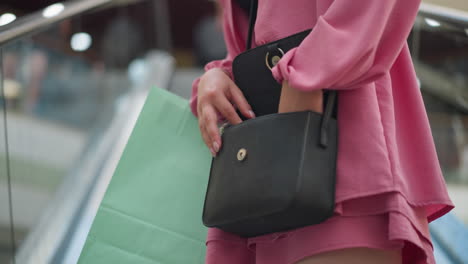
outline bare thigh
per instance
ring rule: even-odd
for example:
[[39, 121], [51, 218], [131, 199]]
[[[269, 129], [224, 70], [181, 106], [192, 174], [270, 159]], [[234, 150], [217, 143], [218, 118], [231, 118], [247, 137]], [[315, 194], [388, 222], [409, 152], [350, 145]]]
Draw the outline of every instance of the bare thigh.
[[402, 260], [401, 254], [401, 250], [385, 250], [365, 248], [352, 248], [348, 249], [345, 249], [327, 252], [308, 257], [294, 264], [339, 264], [343, 263], [350, 264], [376, 264], [374, 263], [383, 264], [401, 264]]

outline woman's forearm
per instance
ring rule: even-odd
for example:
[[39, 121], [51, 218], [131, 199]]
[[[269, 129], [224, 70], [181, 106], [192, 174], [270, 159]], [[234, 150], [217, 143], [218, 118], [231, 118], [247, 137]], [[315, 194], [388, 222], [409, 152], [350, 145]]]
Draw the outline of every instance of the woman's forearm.
[[293, 88], [289, 85], [288, 81], [283, 81], [282, 89], [279, 106], [279, 112], [295, 112], [300, 111], [311, 110], [317, 112], [323, 112], [323, 94], [322, 90], [317, 90], [309, 92], [304, 92]]

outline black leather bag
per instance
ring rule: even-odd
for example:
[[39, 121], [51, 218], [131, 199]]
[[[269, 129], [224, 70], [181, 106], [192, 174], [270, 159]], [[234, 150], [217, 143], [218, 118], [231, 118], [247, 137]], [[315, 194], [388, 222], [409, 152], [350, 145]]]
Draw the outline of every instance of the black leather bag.
[[[203, 223], [208, 227], [215, 227], [245, 237], [250, 237], [287, 230], [320, 223], [332, 216], [335, 202], [335, 185], [337, 144], [337, 122], [333, 115], [337, 92], [327, 92], [324, 114], [308, 111], [285, 113], [277, 113], [281, 86], [273, 79], [270, 68], [281, 55], [299, 44], [310, 31], [305, 31], [286, 38], [249, 50], [235, 58], [233, 65], [233, 72], [236, 84], [240, 87], [258, 117], [245, 121], [238, 125], [222, 127], [222, 148], [212, 162], [203, 211]], [[248, 47], [249, 47], [255, 19], [251, 13]]]
[[274, 79], [270, 70], [281, 57], [285, 53], [291, 49], [298, 46], [302, 41], [312, 30], [306, 30], [283, 39], [263, 45], [240, 54], [234, 59], [232, 66], [233, 75], [235, 83], [241, 90], [257, 116], [261, 116], [267, 114], [277, 113], [278, 109], [281, 92], [281, 85]]

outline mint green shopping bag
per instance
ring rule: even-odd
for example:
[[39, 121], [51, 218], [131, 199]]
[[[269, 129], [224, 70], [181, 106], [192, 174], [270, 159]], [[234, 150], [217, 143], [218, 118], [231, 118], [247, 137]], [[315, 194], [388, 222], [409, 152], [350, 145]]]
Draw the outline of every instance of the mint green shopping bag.
[[116, 264], [121, 263], [144, 264], [195, 264], [204, 262], [206, 229], [201, 223], [201, 215], [208, 177], [210, 161], [210, 156], [201, 139], [196, 119], [191, 113], [187, 101], [164, 90], [153, 88], [148, 97], [98, 211], [79, 261], [80, 264]]

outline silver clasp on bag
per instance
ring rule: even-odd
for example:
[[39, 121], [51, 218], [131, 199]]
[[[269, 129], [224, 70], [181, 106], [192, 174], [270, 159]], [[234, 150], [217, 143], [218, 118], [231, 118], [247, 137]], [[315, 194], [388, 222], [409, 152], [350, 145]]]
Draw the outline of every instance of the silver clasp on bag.
[[230, 123], [226, 122], [224, 123], [219, 127], [219, 131], [220, 135], [223, 135], [224, 131], [224, 130], [229, 124]]
[[238, 161], [242, 161], [246, 158], [247, 154], [247, 150], [244, 148], [242, 148], [238, 151], [237, 156]]
[[270, 52], [267, 52], [265, 58], [265, 62], [267, 67], [271, 70], [279, 61], [284, 55], [284, 51], [281, 48], [277, 47], [276, 49], [279, 51], [280, 55], [274, 55], [271, 59], [271, 64], [270, 62], [269, 55], [270, 57]]

